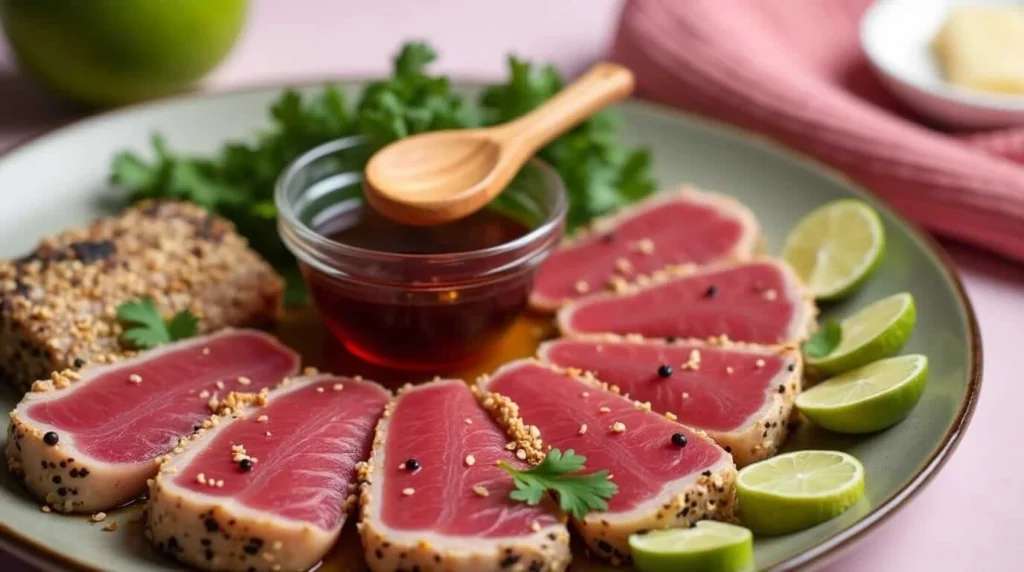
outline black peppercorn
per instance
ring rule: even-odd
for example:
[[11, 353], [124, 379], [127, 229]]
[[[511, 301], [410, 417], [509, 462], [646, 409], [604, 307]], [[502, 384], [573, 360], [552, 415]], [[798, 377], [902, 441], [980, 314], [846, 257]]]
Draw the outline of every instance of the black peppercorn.
[[406, 469], [412, 471], [418, 470], [421, 466], [419, 461], [411, 458], [406, 461], [405, 464]]
[[46, 444], [50, 446], [54, 446], [58, 444], [59, 440], [59, 436], [55, 431], [50, 431], [45, 433], [43, 439]]
[[246, 458], [239, 461], [239, 467], [243, 472], [247, 472], [251, 471], [254, 466], [254, 464], [250, 459]]
[[685, 435], [681, 433], [674, 433], [671, 438], [672, 443], [676, 446], [681, 448], [687, 446], [687, 439]]
[[708, 298], [714, 298], [717, 294], [717, 287], [713, 285], [710, 285], [705, 292], [705, 297]]
[[664, 378], [670, 377], [672, 375], [673, 371], [672, 367], [668, 364], [663, 364], [658, 367], [657, 372], [658, 376]]

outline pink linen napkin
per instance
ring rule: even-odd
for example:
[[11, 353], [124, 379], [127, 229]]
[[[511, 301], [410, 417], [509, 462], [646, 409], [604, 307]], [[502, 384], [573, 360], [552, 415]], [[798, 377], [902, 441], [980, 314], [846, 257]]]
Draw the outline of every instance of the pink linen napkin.
[[638, 95], [693, 111], [765, 134], [791, 147], [826, 162], [880, 195], [906, 216], [938, 234], [982, 246], [1024, 262], [1024, 127], [983, 133], [951, 134], [927, 127], [885, 91], [868, 66], [858, 43], [859, 18], [872, 0], [626, 0], [611, 57], [635, 70]]

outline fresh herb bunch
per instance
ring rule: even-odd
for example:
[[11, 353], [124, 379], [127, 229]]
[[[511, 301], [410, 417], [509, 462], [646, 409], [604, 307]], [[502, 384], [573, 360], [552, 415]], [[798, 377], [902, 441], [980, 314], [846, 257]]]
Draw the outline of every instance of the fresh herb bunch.
[[[437, 58], [433, 49], [425, 43], [406, 43], [395, 58], [392, 77], [366, 85], [354, 106], [349, 106], [339, 88], [330, 85], [306, 101], [295, 90], [286, 90], [270, 108], [271, 125], [250, 142], [229, 142], [213, 156], [188, 156], [173, 152], [160, 135], [153, 135], [154, 158], [147, 160], [127, 150], [113, 159], [110, 179], [115, 186], [126, 189], [130, 203], [149, 198], [174, 198], [194, 202], [233, 221], [242, 235], [289, 280], [289, 290], [300, 284], [294, 259], [278, 238], [275, 227], [274, 184], [280, 172], [303, 152], [335, 138], [364, 134], [374, 149], [400, 138], [420, 132], [502, 123], [528, 112], [557, 93], [565, 85], [562, 77], [552, 66], [536, 66], [511, 56], [509, 62], [510, 77], [506, 83], [485, 87], [476, 107], [453, 89], [447, 77], [427, 74], [426, 67]], [[566, 184], [570, 201], [568, 224], [570, 229], [653, 192], [648, 151], [623, 147], [619, 140], [619, 128], [612, 114], [600, 113], [550, 144], [539, 154], [557, 170]]]
[[510, 498], [531, 505], [537, 505], [549, 490], [555, 492], [562, 510], [571, 514], [577, 518], [582, 518], [591, 510], [607, 510], [607, 500], [618, 492], [618, 486], [609, 479], [607, 470], [584, 474], [580, 473], [584, 468], [586, 457], [576, 454], [571, 448], [563, 453], [558, 449], [551, 449], [540, 464], [527, 470], [519, 470], [503, 462], [499, 462], [499, 466], [513, 476], [516, 488], [508, 494]]

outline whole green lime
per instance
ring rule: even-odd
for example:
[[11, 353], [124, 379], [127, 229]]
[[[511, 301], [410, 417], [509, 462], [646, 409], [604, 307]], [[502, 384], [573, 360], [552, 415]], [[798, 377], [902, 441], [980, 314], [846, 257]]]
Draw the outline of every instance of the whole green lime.
[[120, 105], [184, 90], [214, 68], [231, 50], [244, 24], [249, 0], [0, 0], [0, 19], [9, 42], [23, 69], [59, 95], [84, 104], [102, 106]]

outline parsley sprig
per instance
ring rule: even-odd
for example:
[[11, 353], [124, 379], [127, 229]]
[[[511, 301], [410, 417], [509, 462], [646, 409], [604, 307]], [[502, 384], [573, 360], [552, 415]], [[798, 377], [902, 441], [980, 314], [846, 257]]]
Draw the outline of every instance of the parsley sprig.
[[117, 319], [124, 327], [122, 341], [136, 349], [149, 349], [159, 345], [194, 336], [198, 329], [198, 320], [188, 309], [177, 313], [169, 320], [165, 321], [151, 298], [146, 297], [140, 300], [123, 302], [117, 309]]
[[838, 346], [841, 341], [842, 334], [841, 325], [837, 322], [833, 320], [828, 320], [822, 324], [821, 328], [809, 337], [803, 346], [803, 351], [806, 356], [814, 358], [819, 358], [827, 356]]
[[510, 492], [510, 498], [532, 506], [539, 503], [548, 490], [556, 493], [561, 509], [581, 519], [591, 510], [607, 510], [607, 500], [617, 493], [619, 487], [609, 479], [607, 469], [581, 475], [586, 460], [584, 456], [575, 454], [574, 450], [570, 449], [563, 454], [559, 449], [552, 449], [541, 463], [534, 467], [526, 470], [519, 470], [503, 462], [499, 462], [499, 466], [513, 476], [516, 489]]
[[[194, 202], [231, 220], [254, 248], [282, 273], [288, 282], [287, 302], [295, 303], [306, 297], [293, 257], [282, 244], [275, 229], [274, 182], [284, 167], [306, 150], [333, 139], [357, 134], [368, 137], [372, 149], [409, 135], [433, 130], [491, 125], [518, 117], [549, 99], [564, 86], [564, 78], [553, 68], [510, 57], [508, 81], [486, 87], [475, 104], [452, 86], [447, 76], [429, 74], [426, 67], [438, 57], [429, 44], [412, 42], [404, 45], [396, 56], [391, 77], [367, 84], [351, 104], [337, 86], [327, 86], [319, 93], [305, 99], [295, 90], [286, 90], [270, 107], [270, 125], [252, 140], [227, 142], [218, 152], [207, 156], [192, 156], [174, 152], [159, 134], [152, 136], [153, 157], [147, 160], [128, 150], [113, 158], [110, 179], [114, 185], [127, 191], [129, 202], [152, 198], [174, 198]], [[539, 154], [561, 174], [569, 195], [568, 227], [575, 227], [654, 191], [648, 150], [627, 148], [621, 143], [619, 126], [613, 114], [599, 113], [544, 148]], [[352, 168], [362, 168], [370, 153], [353, 158]]]

